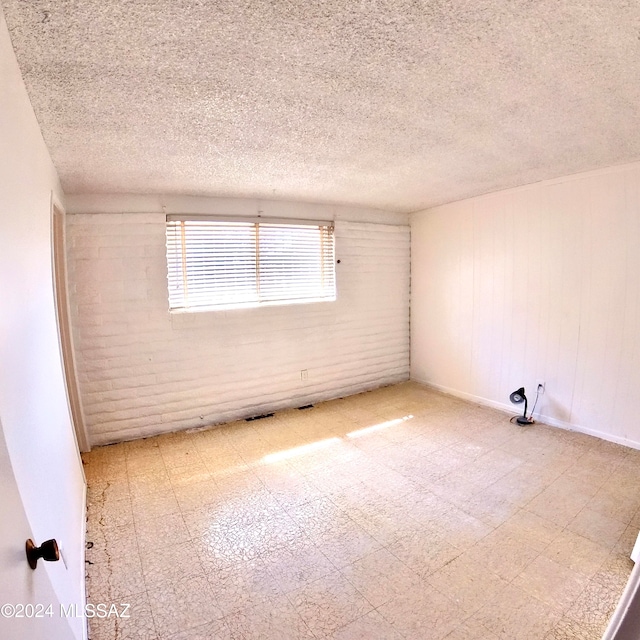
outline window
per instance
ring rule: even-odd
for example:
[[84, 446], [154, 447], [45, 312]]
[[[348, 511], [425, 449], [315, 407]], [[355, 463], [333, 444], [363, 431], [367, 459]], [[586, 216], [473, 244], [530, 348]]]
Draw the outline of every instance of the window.
[[332, 300], [336, 297], [333, 223], [308, 222], [196, 219], [183, 216], [168, 216], [166, 229], [169, 296], [170, 310], [195, 310], [209, 308], [234, 307]]

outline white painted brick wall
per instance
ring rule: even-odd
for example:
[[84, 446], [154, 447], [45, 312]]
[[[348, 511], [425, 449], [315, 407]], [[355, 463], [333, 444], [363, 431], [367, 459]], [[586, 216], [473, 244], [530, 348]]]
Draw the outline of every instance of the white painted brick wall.
[[[336, 245], [338, 298], [336, 302], [182, 314], [168, 313], [164, 214], [91, 214], [68, 215], [68, 265], [79, 382], [90, 440], [95, 445], [225, 421], [348, 394], [409, 378], [409, 318], [410, 234], [408, 226], [339, 221], [336, 226]], [[308, 381], [301, 381], [300, 370], [308, 369]]]

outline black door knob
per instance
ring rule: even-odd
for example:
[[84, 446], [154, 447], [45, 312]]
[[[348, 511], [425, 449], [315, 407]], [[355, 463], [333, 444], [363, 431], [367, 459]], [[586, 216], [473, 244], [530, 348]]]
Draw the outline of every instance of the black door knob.
[[59, 549], [55, 539], [48, 540], [44, 542], [38, 548], [31, 538], [26, 541], [26, 553], [29, 565], [31, 569], [35, 569], [37, 565], [37, 561], [41, 558], [46, 561], [58, 561], [60, 558]]

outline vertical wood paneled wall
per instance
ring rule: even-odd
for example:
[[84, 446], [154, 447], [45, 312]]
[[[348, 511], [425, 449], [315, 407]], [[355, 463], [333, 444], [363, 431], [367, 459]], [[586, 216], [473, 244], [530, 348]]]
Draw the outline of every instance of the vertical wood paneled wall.
[[532, 398], [538, 379], [546, 382], [546, 392], [538, 404], [538, 418], [552, 424], [567, 426], [640, 448], [640, 261], [640, 163], [579, 175], [463, 201], [412, 214], [412, 258], [411, 377], [459, 395], [518, 412], [508, 401], [509, 393], [523, 384]]

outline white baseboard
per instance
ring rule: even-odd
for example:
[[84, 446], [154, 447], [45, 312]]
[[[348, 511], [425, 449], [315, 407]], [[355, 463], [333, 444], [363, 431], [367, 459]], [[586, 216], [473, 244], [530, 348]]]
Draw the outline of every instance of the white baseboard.
[[[536, 415], [536, 421], [551, 426], [557, 427], [566, 430], [578, 432], [631, 448], [640, 450], [640, 442], [632, 440], [597, 430], [559, 420], [550, 416]], [[515, 415], [512, 405], [498, 402], [462, 391], [450, 388], [425, 380], [415, 377], [411, 377], [413, 381], [446, 394], [484, 406], [490, 407], [505, 413]]]

